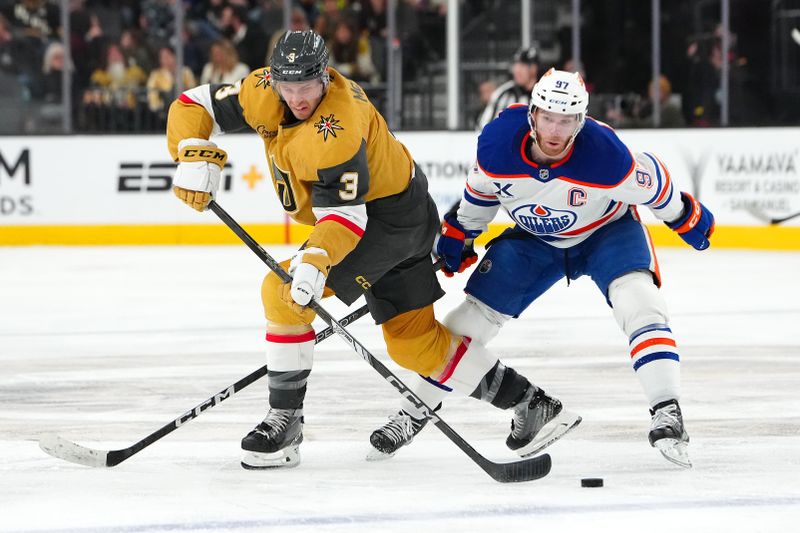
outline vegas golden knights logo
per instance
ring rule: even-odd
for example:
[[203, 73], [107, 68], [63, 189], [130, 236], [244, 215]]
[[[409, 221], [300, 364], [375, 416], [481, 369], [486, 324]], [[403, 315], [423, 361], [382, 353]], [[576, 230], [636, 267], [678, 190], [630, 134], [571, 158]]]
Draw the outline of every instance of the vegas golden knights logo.
[[291, 186], [290, 178], [288, 172], [284, 171], [277, 166], [274, 157], [270, 158], [272, 163], [271, 168], [276, 191], [283, 207], [285, 211], [291, 213], [297, 211], [297, 206]]

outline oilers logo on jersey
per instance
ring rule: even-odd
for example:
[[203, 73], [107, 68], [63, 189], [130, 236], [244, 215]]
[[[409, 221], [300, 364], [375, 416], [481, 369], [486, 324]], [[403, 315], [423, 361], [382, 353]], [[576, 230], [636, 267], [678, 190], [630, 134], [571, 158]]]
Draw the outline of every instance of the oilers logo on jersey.
[[512, 211], [511, 216], [519, 225], [532, 233], [540, 235], [555, 234], [565, 231], [574, 225], [577, 220], [577, 214], [571, 211], [565, 210], [557, 210], [538, 204], [520, 206]]

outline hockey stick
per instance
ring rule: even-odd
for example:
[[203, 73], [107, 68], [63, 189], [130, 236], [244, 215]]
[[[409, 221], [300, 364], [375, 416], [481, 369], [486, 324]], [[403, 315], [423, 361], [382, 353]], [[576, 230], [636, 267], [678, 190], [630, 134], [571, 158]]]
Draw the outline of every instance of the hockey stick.
[[[209, 398], [136, 443], [126, 448], [115, 450], [99, 450], [80, 445], [55, 434], [46, 434], [39, 441], [40, 448], [51, 456], [74, 463], [92, 467], [113, 467], [126, 460], [135, 454], [159, 440], [188, 422], [196, 418], [205, 411], [227, 399], [267, 374], [267, 366], [265, 365]], [[341, 319], [340, 323], [344, 325], [352, 322], [369, 313], [368, 307], [364, 305]], [[329, 327], [315, 335], [317, 344], [334, 334], [334, 327]]]
[[800, 217], [800, 212], [795, 213], [784, 217], [774, 218], [770, 217], [765, 213], [759, 209], [753, 206], [746, 206], [746, 210], [753, 216], [759, 220], [771, 225], [777, 225], [787, 221], [795, 218]]
[[[492, 478], [500, 482], [518, 482], [538, 479], [547, 475], [551, 467], [551, 458], [547, 453], [535, 457], [504, 463], [493, 462], [481, 455], [427, 405], [381, 362], [377, 359], [358, 341], [345, 330], [342, 324], [334, 319], [315, 299], [307, 306], [315, 311], [317, 315], [330, 325], [337, 334], [349, 344], [351, 348], [371, 366], [404, 397], [411, 402], [444, 433], [447, 437]], [[292, 279], [276, 260], [265, 251], [224, 209], [212, 200], [209, 207], [262, 261], [286, 283], [290, 283]]]

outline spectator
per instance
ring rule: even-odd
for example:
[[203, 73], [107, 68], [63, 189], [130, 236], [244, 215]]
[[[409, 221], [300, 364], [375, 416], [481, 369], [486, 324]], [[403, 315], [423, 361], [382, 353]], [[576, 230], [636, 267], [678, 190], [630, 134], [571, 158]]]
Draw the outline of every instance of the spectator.
[[[177, 65], [175, 53], [172, 48], [164, 46], [159, 49], [159, 68], [151, 72], [147, 80], [147, 96], [149, 109], [158, 114], [163, 113], [166, 118], [166, 103], [175, 98], [175, 80], [174, 75]], [[184, 66], [182, 70], [182, 83], [184, 89], [195, 87], [197, 84], [194, 75], [190, 69]]]
[[296, 0], [296, 5], [305, 12], [306, 18], [308, 20], [309, 26], [313, 27], [316, 23], [318, 18], [320, 15], [320, 11], [316, 0]]
[[62, 100], [62, 79], [65, 66], [65, 51], [63, 45], [59, 42], [52, 42], [45, 51], [43, 63], [42, 72], [32, 90], [32, 96], [36, 99], [48, 103], [60, 103]]
[[190, 11], [191, 15], [203, 28], [203, 32], [218, 39], [224, 31], [223, 16], [224, 9], [228, 4], [227, 0], [203, 0], [193, 4]]
[[488, 105], [492, 95], [497, 88], [497, 83], [492, 79], [487, 79], [479, 83], [478, 88], [478, 105], [477, 109], [473, 109], [472, 113], [473, 117], [472, 121], [477, 129], [484, 109]]
[[240, 80], [248, 75], [250, 71], [247, 65], [239, 61], [238, 53], [229, 40], [221, 39], [212, 44], [209, 54], [209, 62], [204, 66], [200, 80], [200, 84], [232, 84]]
[[386, 4], [386, 0], [362, 0], [360, 3], [360, 10], [359, 27], [368, 34], [370, 38], [385, 39], [387, 30], [386, 26], [387, 22]]
[[127, 66], [137, 66], [148, 73], [153, 67], [153, 61], [150, 52], [147, 47], [142, 44], [141, 39], [141, 35], [139, 31], [135, 29], [126, 29], [121, 33], [120, 40], [120, 47], [126, 60]]
[[[607, 111], [606, 117], [611, 125], [623, 128], [644, 128], [653, 126], [653, 103], [655, 96], [655, 84], [651, 81], [648, 85], [648, 99], [634, 99], [627, 114], [623, 112], [622, 108], [616, 107]], [[667, 128], [678, 128], [686, 125], [680, 106], [674, 101], [669, 80], [663, 75], [659, 77], [660, 105], [660, 127]]]
[[57, 7], [42, 0], [19, 0], [9, 7], [4, 14], [19, 38], [30, 39], [32, 43], [42, 48], [47, 41], [56, 37], [59, 24], [59, 13]]
[[[283, 0], [260, 0], [257, 12], [258, 15], [256, 19], [260, 28], [265, 35], [271, 36], [276, 32], [283, 29], [283, 23], [284, 19], [283, 10], [284, 4]], [[268, 61], [264, 63], [269, 64]]]
[[71, 0], [70, 5], [70, 44], [71, 56], [76, 59], [74, 66], [78, 86], [83, 89], [88, 86], [90, 77], [93, 71], [102, 65], [105, 46], [102, 42], [102, 29], [96, 16], [92, 14], [85, 4], [85, 0]]
[[172, 4], [178, 0], [143, 0], [139, 20], [140, 25], [149, 43], [156, 49], [169, 45], [174, 35], [174, 8]]
[[[66, 65], [66, 59], [64, 47], [62, 43], [55, 41], [49, 44], [44, 55], [42, 70], [31, 90], [31, 96], [38, 104], [32, 114], [27, 117], [26, 131], [32, 133], [61, 131], [65, 111], [63, 95], [63, 76]], [[70, 76], [70, 104], [68, 112], [72, 114], [76, 108], [77, 80], [75, 76]], [[73, 64], [69, 64], [69, 71], [74, 72]]]
[[754, 90], [747, 87], [747, 58], [738, 56], [734, 50], [737, 39], [733, 33], [730, 37], [730, 48], [726, 59], [722, 49], [722, 27], [717, 27], [710, 44], [695, 41], [689, 46], [688, 54], [690, 62], [689, 83], [684, 100], [684, 113], [690, 124], [697, 126], [720, 126], [722, 96], [721, 87], [721, 72], [723, 63], [727, 61], [729, 68], [729, 125], [753, 124], [758, 121], [766, 111], [761, 99], [755, 97], [755, 91], [763, 90], [761, 80], [756, 81], [757, 86]]
[[[685, 127], [686, 125], [680, 106], [673, 97], [671, 82], [663, 75], [659, 77], [660, 107], [660, 126], [666, 128], [676, 128]], [[652, 80], [648, 85], [649, 107], [642, 110], [642, 120], [652, 123], [653, 103], [655, 100], [655, 85]]]
[[342, 19], [336, 24], [332, 40], [328, 45], [331, 54], [330, 65], [337, 69], [345, 76], [359, 82], [377, 82], [377, 77], [375, 67], [372, 62], [369, 43], [366, 38], [358, 38], [354, 25], [351, 21]]
[[249, 23], [247, 16], [247, 9], [242, 6], [227, 5], [222, 11], [222, 20], [224, 34], [232, 43], [235, 47], [241, 60], [251, 69], [255, 69], [264, 65], [267, 39], [257, 24]]
[[715, 61], [721, 65], [721, 54], [717, 45], [706, 42], [693, 41], [688, 47], [687, 54], [689, 61], [689, 80], [684, 98], [684, 112], [687, 122], [694, 126], [707, 126], [718, 125], [720, 112], [719, 102], [716, 94], [719, 88], [718, 70], [714, 65]]
[[115, 130], [131, 128], [133, 124], [132, 117], [137, 105], [137, 99], [138, 93], [147, 77], [144, 71], [139, 66], [128, 66], [125, 61], [125, 57], [117, 43], [111, 43], [107, 46], [102, 67], [95, 69], [92, 73], [90, 79], [90, 87], [83, 92], [83, 112], [79, 119], [81, 129], [94, 130]]
[[119, 44], [112, 43], [107, 47], [104, 66], [95, 70], [90, 77], [91, 87], [84, 96], [85, 102], [100, 105], [111, 105], [118, 107], [131, 109], [135, 106], [136, 98], [136, 90], [141, 87], [147, 77], [142, 67], [127, 65]]
[[536, 47], [520, 48], [514, 55], [511, 69], [512, 79], [499, 86], [493, 93], [478, 122], [478, 129], [482, 130], [484, 126], [499, 115], [501, 111], [512, 104], [519, 103], [528, 104], [533, 87], [538, 78], [539, 68], [538, 53]]
[[39, 77], [45, 48], [49, 41], [56, 37], [59, 24], [59, 15], [57, 7], [41, 0], [20, 0], [13, 3], [2, 13], [8, 22], [13, 42], [13, 59], [22, 78], [23, 85], [29, 89], [34, 80]]
[[344, 15], [343, 11], [339, 9], [339, 4], [338, 0], [323, 0], [323, 8], [314, 25], [314, 30], [327, 42], [331, 41], [337, 24], [343, 19]]

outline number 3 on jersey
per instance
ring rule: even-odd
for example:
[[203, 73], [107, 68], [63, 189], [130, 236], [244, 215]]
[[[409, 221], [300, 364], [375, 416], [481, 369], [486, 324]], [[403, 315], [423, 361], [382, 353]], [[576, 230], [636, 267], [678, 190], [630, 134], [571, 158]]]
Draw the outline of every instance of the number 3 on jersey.
[[292, 188], [288, 172], [284, 171], [278, 167], [275, 162], [275, 158], [271, 156], [271, 169], [276, 190], [279, 198], [285, 211], [292, 213], [297, 210], [297, 205]]
[[344, 201], [351, 201], [356, 199], [358, 191], [358, 172], [345, 172], [340, 179], [340, 182], [344, 185], [344, 189], [339, 191], [340, 199]]

